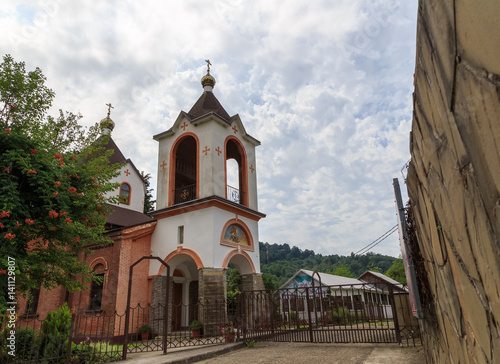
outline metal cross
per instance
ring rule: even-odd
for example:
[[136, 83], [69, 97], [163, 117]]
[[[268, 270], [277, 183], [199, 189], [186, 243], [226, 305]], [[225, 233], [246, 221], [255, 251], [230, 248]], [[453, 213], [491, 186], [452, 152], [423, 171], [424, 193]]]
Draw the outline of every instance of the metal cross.
[[210, 61], [211, 60], [205, 60], [205, 61], [207, 64], [207, 73], [209, 73], [210, 69], [211, 64], [212, 65]]
[[115, 109], [114, 108], [111, 104], [112, 103], [109, 103], [105, 105], [108, 106], [108, 111], [107, 118], [111, 118], [110, 117], [111, 108]]

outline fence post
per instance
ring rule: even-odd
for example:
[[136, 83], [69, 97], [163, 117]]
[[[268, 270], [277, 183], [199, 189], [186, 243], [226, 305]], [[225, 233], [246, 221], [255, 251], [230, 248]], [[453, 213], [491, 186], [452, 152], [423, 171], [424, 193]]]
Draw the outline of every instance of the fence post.
[[[312, 327], [312, 319], [311, 314], [310, 305], [309, 288], [307, 287], [305, 288], [306, 292], [307, 308], [308, 316], [309, 330], [310, 342], [313, 343], [314, 341], [314, 339]], [[311, 307], [314, 307], [314, 287], [313, 290], [313, 306]], [[297, 323], [300, 328], [300, 319]], [[299, 316], [298, 313], [298, 309], [297, 312], [297, 316]]]
[[396, 339], [398, 343], [401, 347], [402, 341], [400, 329], [398, 319], [398, 314], [396, 304], [395, 305], [394, 290], [392, 286], [389, 289], [389, 295], [391, 303], [391, 305], [393, 313], [393, 318], [394, 322]]
[[73, 313], [71, 316], [71, 320], [69, 332], [68, 342], [68, 346], [66, 356], [66, 362], [67, 364], [70, 363], [71, 357], [71, 348], [74, 324], [74, 323], [76, 319], [76, 315]]

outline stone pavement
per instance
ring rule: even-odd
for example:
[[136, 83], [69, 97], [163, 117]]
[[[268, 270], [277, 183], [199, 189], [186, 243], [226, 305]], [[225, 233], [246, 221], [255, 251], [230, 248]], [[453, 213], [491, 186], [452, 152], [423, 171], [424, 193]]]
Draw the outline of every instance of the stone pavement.
[[296, 364], [344, 363], [361, 364], [384, 364], [388, 363], [421, 364], [425, 363], [423, 347], [401, 347], [396, 344], [336, 344], [282, 343], [270, 342], [256, 343], [254, 347], [249, 348], [242, 342], [224, 344], [174, 349], [170, 349], [166, 355], [162, 355], [162, 352], [154, 352], [129, 354], [127, 360], [115, 363], [138, 364], [184, 364], [191, 363], [214, 364], [254, 364], [258, 363], [267, 364], [291, 363]]

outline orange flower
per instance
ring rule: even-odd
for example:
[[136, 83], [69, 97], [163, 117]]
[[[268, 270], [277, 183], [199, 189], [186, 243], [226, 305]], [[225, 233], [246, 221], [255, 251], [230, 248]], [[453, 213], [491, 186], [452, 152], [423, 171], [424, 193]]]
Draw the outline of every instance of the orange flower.
[[61, 217], [67, 215], [67, 212], [61, 212], [60, 215]]
[[65, 221], [69, 224], [73, 223], [71, 222], [73, 221], [69, 218], [66, 218]]
[[60, 160], [59, 163], [61, 166], [64, 166], [64, 161], [62, 160]]
[[4, 227], [4, 225], [0, 223], [0, 228], [3, 229]]
[[27, 218], [26, 220], [25, 218], [25, 223], [26, 223], [31, 226], [32, 225], [34, 224], [34, 220], [32, 219]]
[[53, 211], [49, 211], [49, 217], [52, 218], [57, 218], [59, 214], [55, 211], [51, 210]]
[[7, 233], [6, 233], [4, 237], [5, 238], [10, 240], [14, 239], [16, 235], [15, 234]]
[[1, 211], [0, 214], [0, 218], [6, 217], [10, 217], [10, 211]]
[[16, 226], [16, 228], [21, 226], [22, 224], [17, 221], [16, 222], [15, 228]]
[[62, 159], [62, 155], [60, 154], [59, 154], [56, 153], [53, 158], [53, 159], [57, 159], [61, 160]]
[[11, 134], [11, 133], [10, 129], [6, 128], [5, 127], [4, 132], [7, 134]]
[[61, 184], [60, 180], [59, 182], [58, 180], [54, 185], [54, 187], [59, 187]]
[[74, 187], [72, 187], [67, 190], [71, 193], [74, 193], [78, 190]]
[[53, 195], [57, 197], [59, 193], [60, 192], [54, 192]]
[[29, 174], [37, 174], [37, 172], [38, 171], [34, 170], [31, 169], [26, 172]]

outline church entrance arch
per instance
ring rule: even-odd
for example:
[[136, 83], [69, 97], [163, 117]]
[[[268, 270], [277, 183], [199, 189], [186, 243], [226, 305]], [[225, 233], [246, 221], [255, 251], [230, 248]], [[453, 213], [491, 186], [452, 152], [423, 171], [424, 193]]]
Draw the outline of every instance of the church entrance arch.
[[[173, 331], [185, 330], [193, 320], [197, 319], [196, 304], [199, 295], [198, 282], [198, 269], [202, 267], [201, 260], [196, 253], [187, 249], [182, 249], [168, 255], [165, 260], [171, 268], [171, 275], [169, 278], [172, 283], [172, 303], [171, 326]], [[161, 270], [160, 275], [164, 276], [167, 274], [166, 270]]]

